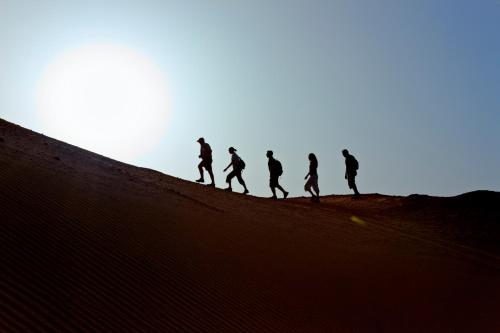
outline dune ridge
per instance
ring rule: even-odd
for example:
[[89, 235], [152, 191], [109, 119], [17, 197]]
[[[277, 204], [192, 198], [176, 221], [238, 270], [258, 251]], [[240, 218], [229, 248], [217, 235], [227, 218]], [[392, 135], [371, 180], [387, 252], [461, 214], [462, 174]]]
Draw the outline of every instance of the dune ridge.
[[302, 197], [276, 202], [260, 198], [227, 193], [146, 169], [121, 163], [0, 120], [0, 332], [472, 332], [499, 332], [500, 321], [500, 215], [497, 209], [500, 199], [500, 192], [478, 191], [447, 199], [418, 195], [399, 197], [373, 194], [356, 201], [347, 196], [325, 196], [320, 205], [312, 204]]

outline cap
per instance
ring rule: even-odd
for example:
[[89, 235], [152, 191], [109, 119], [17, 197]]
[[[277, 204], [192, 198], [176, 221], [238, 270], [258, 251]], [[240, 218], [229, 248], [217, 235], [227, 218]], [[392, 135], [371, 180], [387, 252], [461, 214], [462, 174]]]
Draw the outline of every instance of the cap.
[[196, 141], [199, 142], [204, 142], [204, 138], [202, 137], [201, 137]]
[[229, 150], [232, 151], [230, 150], [234, 151], [237, 151], [234, 147], [230, 147]]

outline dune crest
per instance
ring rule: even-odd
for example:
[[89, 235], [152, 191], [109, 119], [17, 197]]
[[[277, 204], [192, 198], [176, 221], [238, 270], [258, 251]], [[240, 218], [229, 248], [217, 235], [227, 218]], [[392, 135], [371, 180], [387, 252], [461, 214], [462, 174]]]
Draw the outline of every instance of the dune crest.
[[278, 202], [228, 193], [175, 178], [158, 172], [121, 163], [0, 120], [0, 332], [423, 332], [497, 332], [500, 327], [500, 216], [498, 209], [500, 193], [484, 191], [473, 192], [450, 198], [422, 196], [395, 197], [373, 194], [356, 201], [347, 196], [325, 196], [319, 206], [301, 198]]

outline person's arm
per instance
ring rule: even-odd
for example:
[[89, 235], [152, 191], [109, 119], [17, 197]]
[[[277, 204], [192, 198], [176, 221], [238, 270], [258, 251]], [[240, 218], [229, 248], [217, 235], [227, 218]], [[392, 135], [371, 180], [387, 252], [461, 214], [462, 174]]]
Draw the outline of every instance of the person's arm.
[[232, 160], [231, 162], [224, 170], [224, 172], [226, 172], [228, 168], [229, 170], [229, 167], [231, 167], [233, 163]]
[[309, 177], [310, 173], [309, 171], [308, 173], [305, 177], [304, 179], [307, 179]]

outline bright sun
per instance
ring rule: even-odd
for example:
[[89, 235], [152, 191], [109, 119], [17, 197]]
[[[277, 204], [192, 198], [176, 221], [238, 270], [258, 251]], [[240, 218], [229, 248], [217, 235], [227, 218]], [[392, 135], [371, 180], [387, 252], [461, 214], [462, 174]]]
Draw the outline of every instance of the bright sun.
[[47, 134], [81, 147], [101, 154], [126, 161], [130, 161], [142, 154], [159, 142], [166, 128], [169, 107], [166, 83], [159, 68], [145, 56], [127, 47], [107, 44], [96, 44], [79, 47], [62, 55], [49, 65], [39, 83], [37, 91], [37, 107], [43, 128]]

